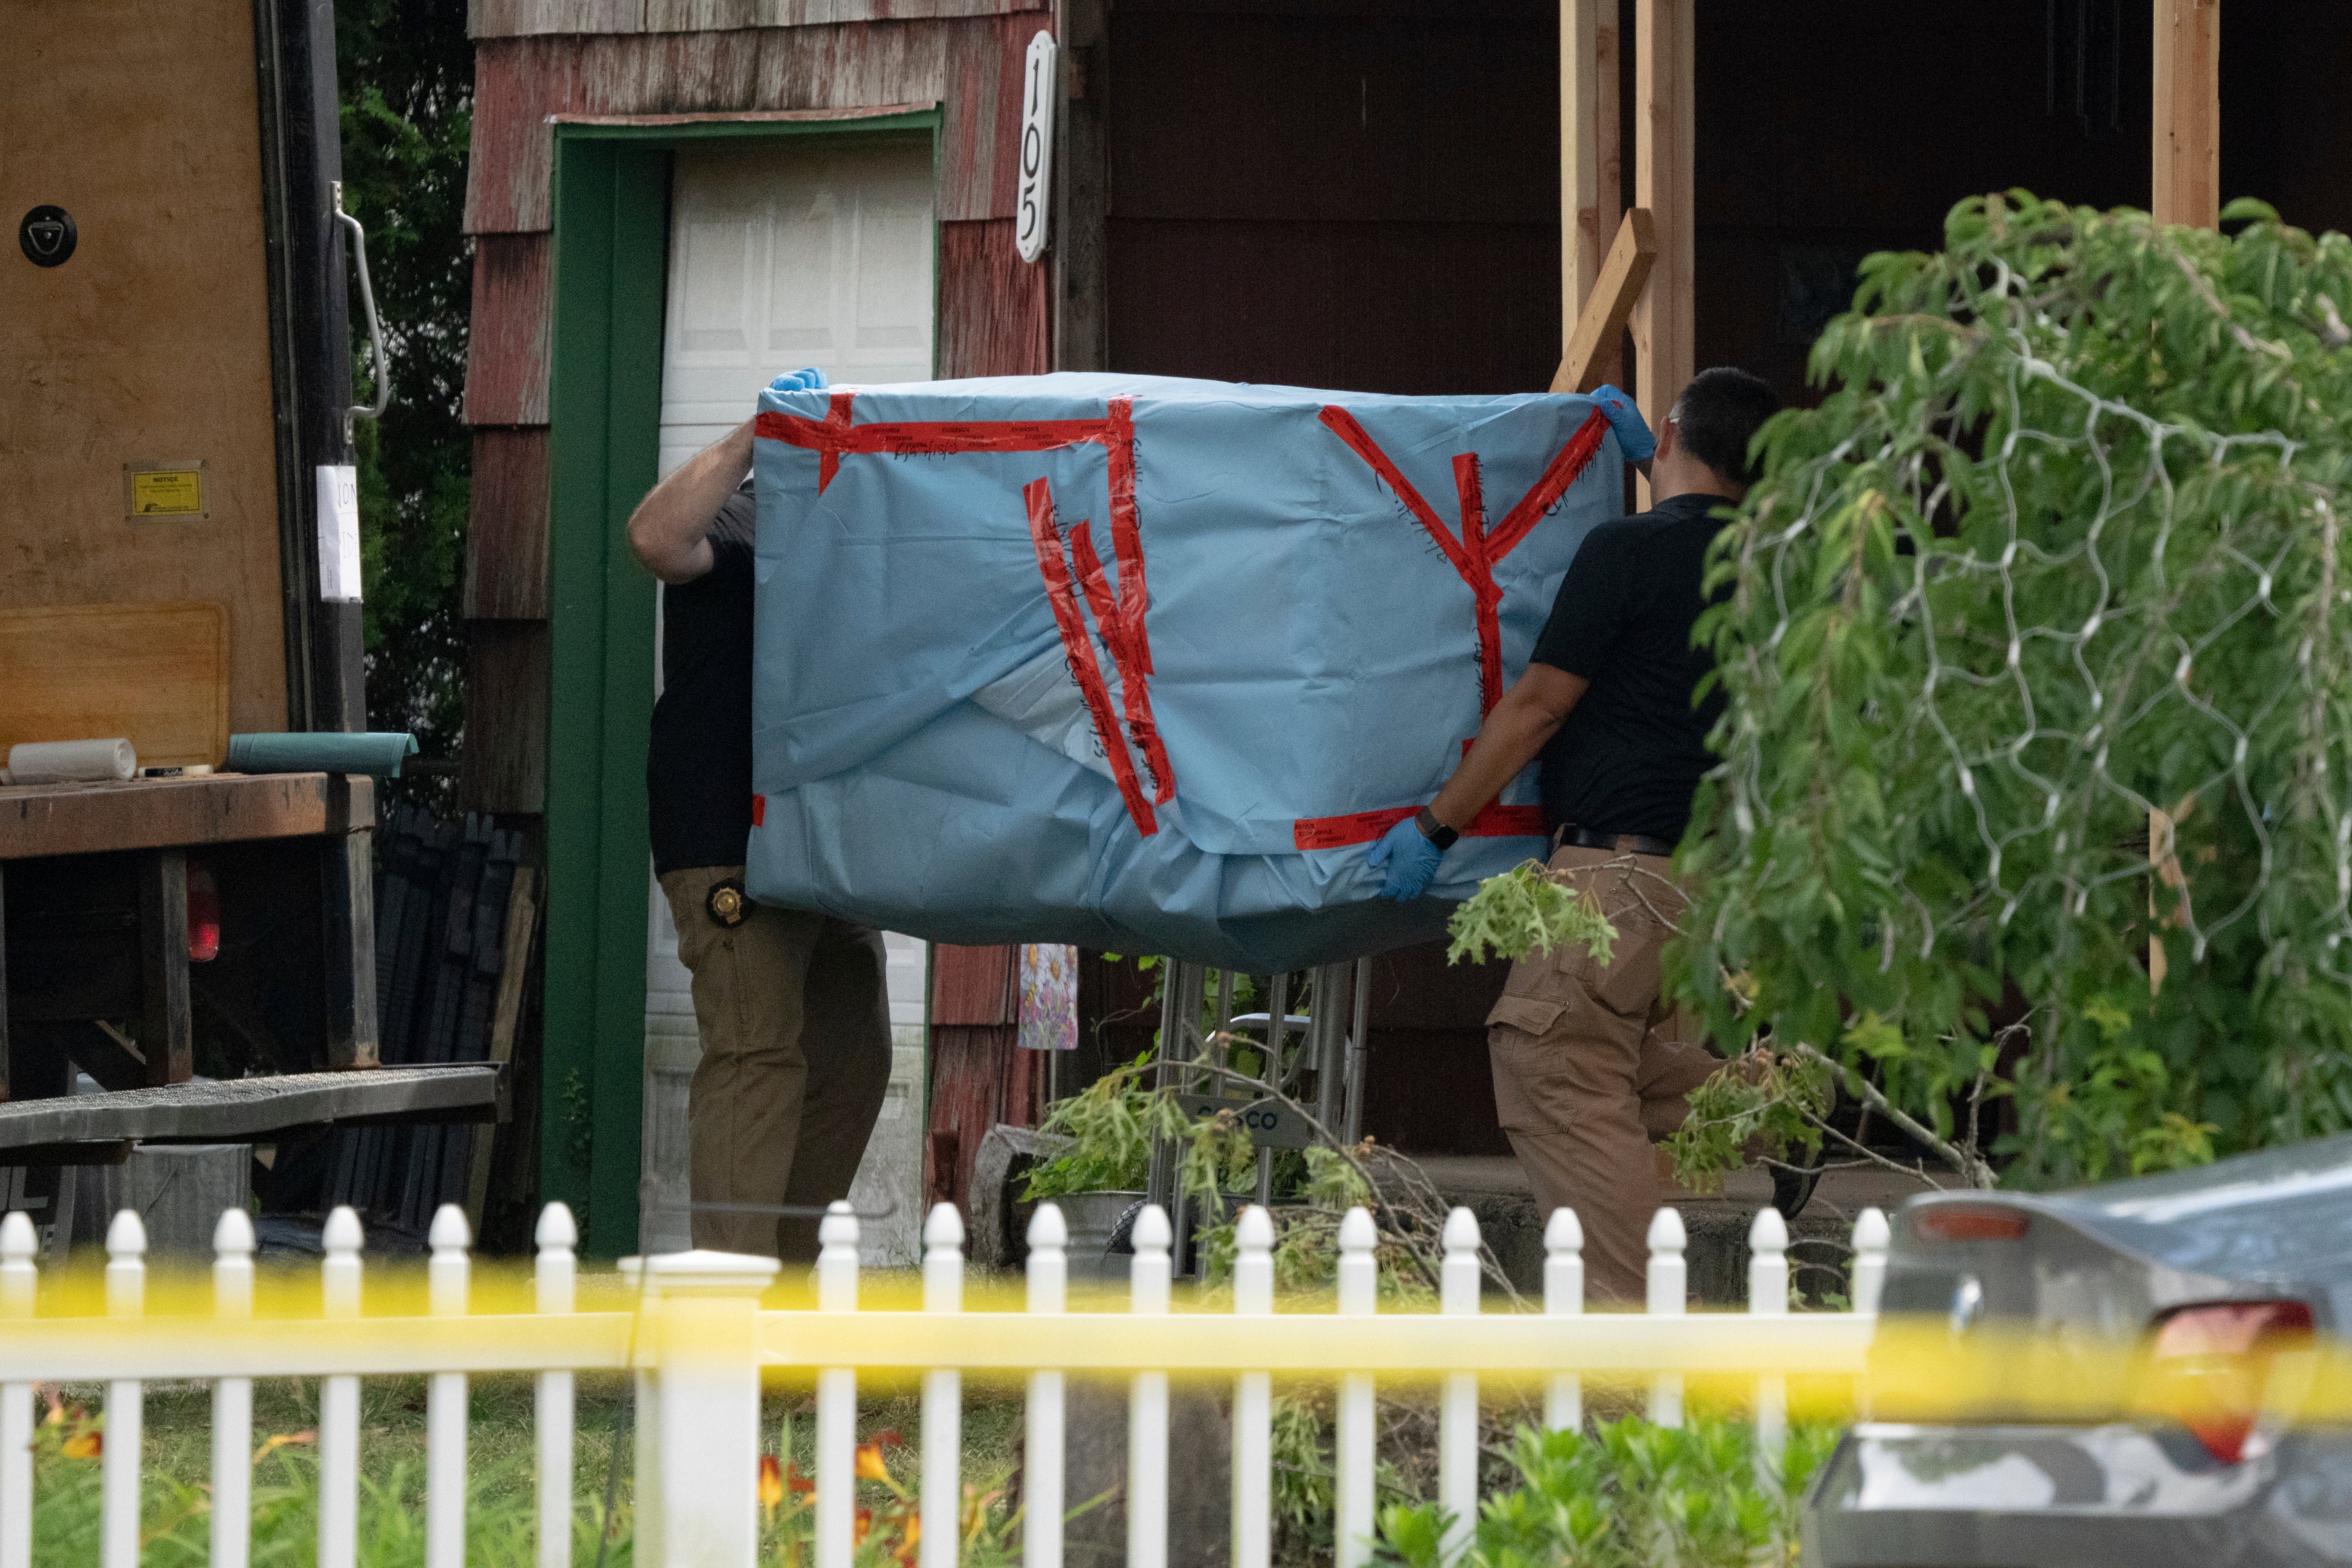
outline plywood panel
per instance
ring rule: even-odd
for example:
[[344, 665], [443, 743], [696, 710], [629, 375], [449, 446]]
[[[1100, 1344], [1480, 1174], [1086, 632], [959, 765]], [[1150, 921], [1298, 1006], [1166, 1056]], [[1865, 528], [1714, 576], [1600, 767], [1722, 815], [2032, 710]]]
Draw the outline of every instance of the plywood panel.
[[218, 765], [226, 757], [229, 730], [229, 640], [226, 611], [217, 603], [87, 604], [0, 612], [0, 758], [10, 746], [32, 742], [122, 737], [131, 740], [141, 766]]
[[544, 425], [548, 421], [549, 332], [551, 317], [551, 239], [546, 233], [485, 235], [477, 240], [465, 412], [467, 423], [478, 425]]
[[544, 427], [478, 430], [474, 434], [471, 497], [463, 614], [469, 620], [544, 619], [548, 613], [548, 433]]
[[[9, 248], [0, 309], [0, 609], [112, 601], [198, 601], [222, 605], [228, 620], [229, 724], [241, 730], [285, 727], [287, 695], [252, 12], [247, 0], [104, 0], [63, 7], [10, 1], [4, 7], [12, 88], [0, 94], [0, 211], [14, 218], [38, 203], [65, 206], [79, 225], [79, 250], [60, 267], [36, 268]], [[186, 459], [205, 463], [208, 518], [126, 519], [123, 465]]]
[[1051, 369], [1048, 313], [1049, 265], [1022, 262], [1014, 246], [1013, 219], [940, 224], [940, 310], [937, 332], [939, 373], [943, 377], [1040, 374]]

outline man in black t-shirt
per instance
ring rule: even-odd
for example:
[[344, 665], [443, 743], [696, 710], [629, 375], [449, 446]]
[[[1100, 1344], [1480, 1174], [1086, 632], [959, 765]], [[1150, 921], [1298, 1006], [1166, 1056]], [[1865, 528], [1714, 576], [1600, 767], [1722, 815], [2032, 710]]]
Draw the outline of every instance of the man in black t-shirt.
[[[1705, 740], [1722, 707], [1718, 695], [1694, 700], [1712, 657], [1692, 644], [1706, 552], [1721, 526], [1712, 514], [1746, 494], [1750, 440], [1779, 402], [1763, 381], [1734, 369], [1712, 369], [1695, 378], [1671, 410], [1649, 465], [1653, 508], [1595, 527], [1578, 549], [1526, 672], [1487, 716], [1463, 763], [1428, 807], [1396, 826], [1373, 852], [1390, 897], [1418, 897], [1457, 831], [1540, 755], [1542, 802], [1554, 849], [1549, 866], [1596, 897], [1619, 933], [1607, 965], [1573, 945], [1517, 961], [1487, 1021], [1498, 1113], [1542, 1213], [1570, 1207], [1582, 1224], [1588, 1285], [1601, 1299], [1643, 1298], [1647, 1229], [1660, 1194], [1651, 1143], [1670, 1136], [1686, 1115], [1686, 1095], [1719, 1066], [1683, 1012], [1661, 998], [1660, 954], [1685, 904], [1668, 860], [1687, 825], [1696, 784], [1714, 764]], [[1629, 458], [1648, 434], [1621, 394], [1601, 391]]]
[[[886, 1093], [891, 1058], [883, 944], [875, 931], [821, 915], [751, 903], [742, 884], [751, 816], [754, 507], [749, 476], [754, 425], [749, 421], [662, 480], [640, 503], [627, 524], [632, 550], [663, 587], [663, 688], [653, 716], [647, 768], [649, 830], [656, 872], [679, 932], [679, 956], [690, 972], [701, 1055], [688, 1092], [692, 1236], [695, 1247], [800, 1260], [814, 1259], [816, 1221], [804, 1213], [846, 1196]], [[823, 372], [810, 369], [777, 380], [782, 389], [824, 387]]]

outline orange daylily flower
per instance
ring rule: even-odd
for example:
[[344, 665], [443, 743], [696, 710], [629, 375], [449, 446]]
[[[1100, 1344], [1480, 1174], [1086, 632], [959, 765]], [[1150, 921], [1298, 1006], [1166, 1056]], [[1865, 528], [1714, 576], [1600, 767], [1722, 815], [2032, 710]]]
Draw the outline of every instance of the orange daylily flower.
[[795, 1464], [787, 1464], [784, 1473], [786, 1485], [791, 1491], [797, 1494], [805, 1494], [814, 1492], [814, 1483], [813, 1479], [802, 1474]]
[[853, 1546], [863, 1546], [870, 1531], [873, 1521], [873, 1514], [870, 1509], [861, 1508], [856, 1511], [853, 1532]]
[[254, 1462], [257, 1464], [260, 1460], [281, 1447], [312, 1444], [317, 1440], [317, 1432], [313, 1429], [297, 1433], [271, 1435], [255, 1452]]
[[860, 1445], [856, 1448], [855, 1469], [857, 1477], [864, 1479], [887, 1482], [892, 1479], [883, 1459], [879, 1440], [876, 1442]]
[[96, 1458], [101, 1457], [103, 1446], [102, 1432], [95, 1427], [79, 1433], [64, 1441], [61, 1451], [65, 1458], [79, 1459]]
[[763, 1455], [760, 1458], [758, 1480], [758, 1497], [763, 1511], [772, 1514], [786, 1495], [782, 1466], [774, 1456]]
[[910, 1511], [905, 1517], [903, 1536], [898, 1551], [894, 1554], [901, 1564], [908, 1564], [914, 1562], [921, 1536], [921, 1526], [919, 1515]]

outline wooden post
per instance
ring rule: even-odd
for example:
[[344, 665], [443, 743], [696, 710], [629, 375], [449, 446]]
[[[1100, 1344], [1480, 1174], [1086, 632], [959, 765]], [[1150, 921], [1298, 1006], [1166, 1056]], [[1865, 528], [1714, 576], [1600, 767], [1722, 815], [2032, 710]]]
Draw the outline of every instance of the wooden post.
[[[2158, 224], [2214, 227], [2220, 219], [2219, 0], [2155, 0], [2151, 214]], [[2149, 856], [2157, 874], [2149, 882], [2149, 910], [2152, 928], [2159, 916], [2157, 889], [2160, 883], [2179, 883], [2181, 873], [2174, 845], [2174, 821], [2167, 812], [2149, 812]], [[2150, 929], [2147, 964], [2152, 994], [2161, 989], [2168, 965], [2159, 931]]]
[[1637, 206], [1625, 214], [1600, 277], [1575, 326], [1549, 390], [1554, 392], [1589, 392], [1608, 380], [1630, 317], [1652, 270], [1656, 247], [1651, 217], [1646, 210]]
[[[1605, 262], [1608, 248], [1621, 221], [1622, 193], [1617, 0], [1560, 0], [1562, 317], [1564, 355]], [[1612, 381], [1622, 373], [1620, 342], [1603, 343], [1591, 366], [1601, 381]]]
[[2158, 223], [2211, 227], [2218, 224], [2220, 206], [2219, 171], [2220, 113], [2219, 96], [2219, 0], [2155, 0], [2153, 163], [2152, 214]]
[[170, 848], [149, 852], [142, 860], [138, 879], [141, 898], [140, 930], [143, 973], [142, 998], [138, 1043], [144, 1061], [147, 1084], [156, 1086], [187, 1082], [193, 1076], [192, 1035], [188, 971], [185, 854], [182, 849]]
[[[1631, 323], [1638, 375], [1637, 403], [1654, 430], [1662, 429], [1673, 400], [1695, 372], [1694, 0], [1636, 0], [1635, 106], [1636, 153], [1634, 204], [1652, 214], [1657, 254], [1646, 290], [1635, 306]], [[1648, 482], [1643, 480], [1638, 492], [1642, 506], [1648, 505]]]

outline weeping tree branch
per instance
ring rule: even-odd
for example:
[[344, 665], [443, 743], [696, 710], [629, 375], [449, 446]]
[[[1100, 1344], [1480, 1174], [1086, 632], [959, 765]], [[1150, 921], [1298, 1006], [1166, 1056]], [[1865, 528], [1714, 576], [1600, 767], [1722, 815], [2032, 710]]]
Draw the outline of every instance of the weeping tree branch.
[[1990, 1166], [1970, 1149], [1962, 1148], [1936, 1134], [1922, 1123], [1895, 1105], [1857, 1071], [1802, 1040], [1790, 1042], [1789, 1049], [1808, 1060], [1836, 1072], [1844, 1087], [1950, 1166], [1969, 1185], [1980, 1190], [1990, 1190], [1996, 1186], [1996, 1176]]

